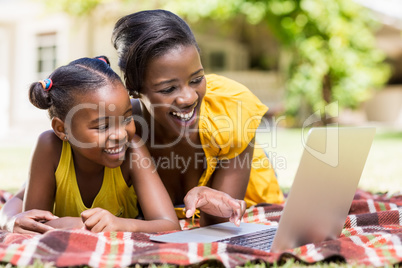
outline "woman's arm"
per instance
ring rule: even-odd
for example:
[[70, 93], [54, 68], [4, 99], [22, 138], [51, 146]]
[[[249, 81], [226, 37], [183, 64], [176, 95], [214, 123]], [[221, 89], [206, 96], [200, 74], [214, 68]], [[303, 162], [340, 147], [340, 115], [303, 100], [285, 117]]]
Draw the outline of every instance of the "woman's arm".
[[[243, 200], [246, 192], [249, 180], [253, 156], [254, 150], [254, 138], [240, 155], [220, 163], [220, 166], [215, 171], [211, 179], [210, 187], [213, 189], [224, 192], [234, 199]], [[208, 211], [204, 211], [202, 206], [199, 208], [201, 212], [200, 225], [204, 226], [229, 220], [223, 217], [217, 217], [219, 211], [213, 212], [209, 207]], [[218, 203], [214, 206], [218, 209]], [[220, 200], [211, 199], [217, 202]]]
[[[142, 210], [145, 220], [119, 218], [102, 209], [97, 208], [85, 211], [81, 215], [86, 228], [94, 232], [107, 231], [153, 232], [155, 232], [181, 229], [170, 198], [154, 166], [150, 165], [138, 168], [136, 164], [125, 162], [123, 168], [129, 168], [130, 176]], [[136, 155], [135, 159], [142, 158], [149, 159], [149, 163], [153, 163], [151, 157], [145, 145], [138, 145], [142, 144], [139, 137], [135, 136], [128, 153]], [[126, 162], [133, 158], [127, 156]]]

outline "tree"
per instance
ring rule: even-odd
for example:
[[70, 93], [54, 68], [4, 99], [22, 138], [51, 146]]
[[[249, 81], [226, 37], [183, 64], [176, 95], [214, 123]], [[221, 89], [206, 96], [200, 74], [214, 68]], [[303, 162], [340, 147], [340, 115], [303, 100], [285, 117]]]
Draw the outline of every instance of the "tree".
[[375, 39], [373, 33], [377, 26], [370, 11], [349, 0], [225, 0], [193, 1], [178, 0], [167, 3], [167, 8], [193, 19], [210, 18], [226, 20], [241, 14], [246, 16], [249, 23], [254, 24], [264, 21], [268, 24], [272, 32], [282, 45], [282, 73], [284, 77], [286, 91], [285, 114], [298, 119], [298, 125], [309, 115], [319, 110], [324, 123], [333, 116], [330, 109], [323, 109], [333, 102], [338, 102], [339, 108], [355, 108], [370, 97], [373, 90], [377, 89], [386, 83], [390, 73], [388, 66], [384, 63], [385, 55], [375, 47]]
[[[319, 111], [324, 123], [333, 116], [330, 109], [325, 109], [330, 103], [337, 102], [339, 108], [355, 108], [370, 97], [373, 90], [378, 89], [387, 82], [390, 74], [389, 68], [384, 62], [385, 57], [384, 53], [375, 48], [375, 39], [373, 33], [377, 26], [371, 15], [370, 11], [349, 0], [192, 0], [154, 0], [150, 5], [165, 8], [194, 21], [202, 18], [228, 20], [240, 15], [246, 16], [247, 20], [250, 24], [256, 24], [262, 21], [266, 22], [274, 35], [282, 45], [281, 59], [282, 65], [281, 72], [284, 78], [286, 91], [285, 110], [287, 115], [297, 119], [296, 124], [300, 124], [308, 115]], [[89, 13], [99, 5], [111, 0], [68, 0], [56, 1], [44, 0], [50, 3], [59, 3], [63, 10], [76, 15]], [[132, 0], [120, 0], [121, 3], [139, 3]]]
[[99, 6], [106, 3], [106, 2], [110, 2], [110, 0], [60, 0], [56, 1], [50, 0], [43, 0], [49, 9], [58, 10], [68, 13], [69, 15], [76, 16], [82, 16], [90, 14], [91, 12]]

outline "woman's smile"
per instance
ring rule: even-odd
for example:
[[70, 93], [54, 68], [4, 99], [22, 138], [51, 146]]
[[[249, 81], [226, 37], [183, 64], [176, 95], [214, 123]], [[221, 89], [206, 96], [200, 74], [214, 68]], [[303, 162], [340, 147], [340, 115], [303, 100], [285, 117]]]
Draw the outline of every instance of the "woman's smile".
[[198, 112], [198, 101], [192, 105], [191, 106], [191, 107], [187, 109], [175, 109], [175, 111], [170, 112], [170, 114], [176, 122], [183, 126], [189, 126], [193, 125], [196, 121]]
[[185, 121], [186, 122], [190, 120], [194, 114], [194, 109], [191, 109], [193, 110], [189, 113], [172, 112], [171, 114], [175, 116], [182, 121]]

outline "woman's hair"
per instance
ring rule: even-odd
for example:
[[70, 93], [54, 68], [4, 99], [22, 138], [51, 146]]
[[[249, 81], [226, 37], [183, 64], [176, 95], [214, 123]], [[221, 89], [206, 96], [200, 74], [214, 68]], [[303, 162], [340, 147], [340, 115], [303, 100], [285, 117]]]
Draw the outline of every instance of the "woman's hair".
[[64, 120], [67, 114], [78, 102], [76, 97], [98, 89], [107, 85], [111, 85], [117, 82], [123, 83], [119, 76], [110, 68], [110, 64], [108, 58], [104, 56], [93, 58], [83, 58], [73, 61], [67, 65], [57, 68], [48, 78], [42, 81], [32, 83], [29, 90], [29, 99], [32, 104], [38, 108], [43, 109], [48, 109], [50, 118], [57, 117]]
[[118, 65], [123, 72], [126, 86], [129, 91], [130, 95], [138, 95], [142, 90], [145, 73], [148, 64], [151, 59], [161, 56], [171, 49], [180, 46], [193, 45], [199, 50], [196, 40], [191, 30], [184, 20], [169, 11], [161, 10], [147, 10], [128, 15], [119, 19], [115, 25], [112, 36], [112, 42], [118, 53], [119, 59]]

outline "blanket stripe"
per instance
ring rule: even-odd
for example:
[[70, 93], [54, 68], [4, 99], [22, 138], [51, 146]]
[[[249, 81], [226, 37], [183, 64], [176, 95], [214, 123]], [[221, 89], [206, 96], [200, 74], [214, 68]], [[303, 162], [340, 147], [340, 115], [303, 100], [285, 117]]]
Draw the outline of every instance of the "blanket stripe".
[[[52, 263], [56, 266], [78, 266], [87, 265], [91, 267], [125, 267], [137, 264], [144, 265], [155, 264], [192, 265], [206, 263], [219, 263], [226, 267], [234, 267], [244, 265], [248, 262], [282, 263], [290, 258], [307, 263], [314, 263], [322, 261], [342, 261], [352, 265], [389, 266], [402, 263], [402, 194], [374, 194], [359, 190], [356, 194], [341, 234], [337, 239], [307, 245], [277, 253], [268, 253], [250, 248], [220, 243], [157, 243], [150, 241], [150, 237], [161, 234], [118, 232], [93, 233], [83, 230], [54, 230], [42, 235], [27, 235], [11, 233], [0, 231], [0, 262], [23, 266], [34, 263], [38, 259], [44, 263]], [[271, 225], [278, 224], [284, 206], [278, 205], [260, 204], [247, 210], [242, 221]], [[182, 229], [196, 228], [199, 226], [199, 221], [181, 220]], [[0, 200], [6, 201], [12, 196], [0, 190]]]

